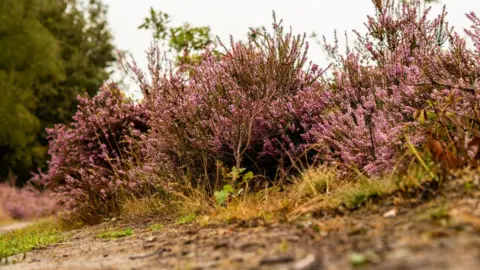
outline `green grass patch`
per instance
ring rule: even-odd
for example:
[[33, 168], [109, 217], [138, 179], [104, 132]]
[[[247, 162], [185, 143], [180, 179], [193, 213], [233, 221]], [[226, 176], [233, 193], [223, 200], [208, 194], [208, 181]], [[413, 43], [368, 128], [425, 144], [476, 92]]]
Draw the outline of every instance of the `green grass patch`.
[[30, 251], [36, 248], [60, 242], [64, 239], [61, 234], [61, 229], [57, 222], [53, 219], [40, 221], [30, 226], [1, 235], [0, 236], [0, 258], [6, 258], [13, 255]]
[[189, 215], [183, 216], [181, 217], [177, 220], [177, 224], [181, 225], [186, 224], [193, 222], [196, 218], [197, 216], [195, 214], [191, 214]]
[[154, 225], [150, 226], [150, 229], [153, 231], [157, 231], [162, 230], [164, 229], [164, 225], [162, 224], [152, 224]]
[[98, 237], [106, 239], [113, 239], [130, 236], [133, 235], [133, 231], [131, 228], [127, 228], [124, 230], [112, 230], [101, 233], [97, 235]]
[[444, 205], [440, 205], [426, 210], [426, 211], [417, 218], [420, 220], [427, 220], [438, 221], [445, 220], [449, 219], [450, 216], [448, 207]]
[[464, 187], [466, 191], [471, 191], [476, 189], [477, 187], [474, 182], [469, 181], [464, 183]]
[[348, 188], [342, 192], [340, 196], [346, 207], [350, 209], [359, 207], [363, 204], [370, 199], [375, 198], [381, 197], [383, 195], [389, 194], [393, 192], [397, 189], [395, 182], [390, 179], [375, 179], [373, 180], [368, 180], [360, 182], [357, 186], [352, 187]]

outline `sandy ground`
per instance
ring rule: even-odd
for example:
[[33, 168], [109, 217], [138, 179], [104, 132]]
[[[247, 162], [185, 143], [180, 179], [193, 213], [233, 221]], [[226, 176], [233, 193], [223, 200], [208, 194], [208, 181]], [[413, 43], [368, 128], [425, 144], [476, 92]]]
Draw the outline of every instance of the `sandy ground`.
[[0, 226], [0, 234], [3, 234], [8, 232], [11, 231], [19, 229], [26, 227], [32, 223], [29, 222], [19, 222], [15, 223], [3, 226]]
[[[418, 194], [407, 199], [395, 196], [366, 206], [356, 211], [329, 213], [316, 213], [316, 217], [289, 223], [266, 223], [260, 220], [243, 221], [228, 225], [178, 225], [174, 222], [155, 217], [133, 221], [120, 221], [102, 224], [67, 233], [68, 241], [30, 252], [25, 255], [18, 255], [10, 260], [16, 259], [19, 263], [0, 266], [3, 269], [189, 269], [385, 269], [417, 269], [427, 270], [450, 269], [480, 269], [480, 188], [465, 190], [462, 183], [456, 183], [432, 198], [424, 194]], [[112, 227], [133, 229], [133, 236], [110, 240], [97, 237], [98, 233]], [[158, 231], [152, 231], [149, 226], [160, 222], [165, 223], [165, 227]]]

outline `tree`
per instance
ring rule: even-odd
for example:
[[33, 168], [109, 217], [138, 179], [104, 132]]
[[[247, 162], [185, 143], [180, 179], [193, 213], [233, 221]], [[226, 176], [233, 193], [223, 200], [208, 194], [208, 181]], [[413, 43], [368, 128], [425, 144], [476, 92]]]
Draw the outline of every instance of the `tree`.
[[156, 11], [151, 7], [149, 17], [145, 18], [144, 23], [137, 28], [152, 31], [155, 41], [168, 48], [168, 51], [176, 54], [177, 65], [198, 63], [200, 59], [201, 54], [207, 50], [211, 50], [217, 53], [216, 49], [217, 45], [210, 32], [210, 27], [208, 26], [196, 27], [186, 23], [180, 26], [170, 26], [170, 15], [161, 11]]
[[36, 106], [35, 95], [32, 89], [39, 80], [59, 80], [63, 76], [61, 59], [59, 55], [60, 50], [58, 42], [45, 26], [40, 22], [39, 17], [42, 12], [48, 11], [51, 7], [47, 2], [6, 0], [1, 4], [0, 11], [0, 87], [1, 91], [0, 104], [0, 176], [4, 177], [11, 172], [20, 171], [30, 168], [36, 159], [42, 156], [43, 149], [36, 141], [36, 135], [40, 129], [40, 121], [34, 114]]
[[18, 176], [21, 182], [26, 181], [35, 167], [41, 167], [45, 164], [47, 144], [45, 128], [51, 127], [56, 123], [67, 123], [76, 109], [76, 96], [85, 92], [93, 95], [108, 76], [106, 69], [110, 62], [114, 61], [112, 39], [105, 20], [106, 7], [96, 0], [90, 0], [87, 4], [74, 0], [6, 0], [0, 3], [0, 174], [0, 180], [12, 174]]
[[[106, 68], [115, 60], [111, 34], [109, 31], [106, 18], [107, 7], [98, 0], [91, 0], [83, 8], [78, 0], [64, 0], [57, 3], [56, 8], [52, 12], [44, 13], [41, 19], [42, 22], [56, 38], [60, 45], [60, 52], [63, 63], [64, 79], [45, 82], [45, 86], [37, 90], [37, 94], [44, 95], [39, 98], [43, 100], [53, 99], [56, 106], [46, 103], [40, 103], [35, 113], [42, 122], [42, 127], [51, 127], [56, 123], [68, 123], [75, 112], [78, 104], [76, 97], [80, 94], [87, 93], [91, 96], [95, 95], [102, 84], [110, 76]], [[43, 129], [40, 139], [46, 143], [45, 135], [46, 133]]]

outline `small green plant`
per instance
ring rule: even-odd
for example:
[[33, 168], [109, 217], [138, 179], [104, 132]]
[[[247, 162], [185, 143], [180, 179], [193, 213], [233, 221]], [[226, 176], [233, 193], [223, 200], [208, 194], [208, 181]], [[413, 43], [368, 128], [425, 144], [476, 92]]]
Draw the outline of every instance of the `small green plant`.
[[380, 257], [374, 252], [370, 250], [368, 250], [368, 251], [360, 253], [356, 252], [354, 252], [349, 255], [349, 259], [350, 263], [353, 267], [361, 267], [367, 265], [365, 264], [373, 263], [377, 263], [380, 261]]
[[362, 266], [368, 263], [368, 260], [366, 256], [360, 253], [353, 252], [355, 253], [351, 253], [349, 257], [349, 262], [350, 260], [351, 265], [355, 267]]
[[[248, 187], [249, 181], [254, 178], [254, 174], [250, 171], [245, 173], [246, 168], [241, 168], [239, 169], [234, 166], [231, 171], [227, 176], [233, 184], [238, 185], [244, 185]], [[216, 201], [219, 205], [224, 205], [229, 199], [233, 197], [238, 196], [244, 192], [243, 187], [237, 190], [230, 184], [226, 184], [228, 185], [224, 185], [222, 190], [214, 192], [214, 196]]]
[[150, 229], [153, 231], [157, 231], [162, 230], [164, 229], [164, 225], [162, 224], [154, 224], [150, 226]]
[[54, 220], [45, 220], [25, 228], [0, 235], [0, 259], [7, 258], [10, 256], [32, 250], [38, 247], [44, 246], [62, 241], [65, 238], [60, 234], [61, 230]]
[[184, 216], [180, 217], [177, 221], [177, 224], [182, 225], [190, 223], [194, 221], [197, 217], [195, 214], [192, 214]]
[[249, 171], [250, 172], [245, 172], [246, 169], [244, 168], [238, 168], [234, 166], [231, 171], [228, 175], [228, 177], [230, 177], [233, 183], [235, 183], [239, 180], [241, 179], [241, 184], [248, 184], [248, 180], [249, 182], [254, 176], [253, 172]]
[[449, 209], [445, 206], [439, 206], [437, 207], [436, 207], [429, 209], [422, 215], [420, 217], [421, 220], [430, 220], [437, 221], [448, 220], [450, 216], [449, 213]]
[[220, 205], [224, 205], [224, 204], [228, 199], [230, 195], [234, 193], [234, 190], [232, 186], [230, 185], [225, 185], [221, 191], [216, 191], [215, 190], [214, 195], [216, 202]]
[[129, 236], [133, 235], [133, 231], [131, 228], [127, 228], [124, 230], [112, 230], [101, 233], [97, 235], [98, 237], [106, 239], [114, 239]]

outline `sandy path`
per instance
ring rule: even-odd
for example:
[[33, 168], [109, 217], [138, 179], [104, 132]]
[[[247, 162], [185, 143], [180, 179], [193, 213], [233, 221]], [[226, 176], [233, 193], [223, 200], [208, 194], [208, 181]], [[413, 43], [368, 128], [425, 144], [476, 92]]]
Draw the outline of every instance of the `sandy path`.
[[31, 222], [17, 222], [19, 223], [15, 223], [3, 226], [0, 226], [0, 234], [2, 234], [15, 230], [19, 229], [24, 228], [32, 224]]
[[[425, 195], [407, 199], [397, 197], [365, 206], [356, 211], [341, 213], [317, 213], [317, 217], [291, 223], [279, 223], [267, 224], [260, 220], [228, 224], [201, 226], [192, 224], [178, 225], [173, 222], [154, 218], [133, 221], [128, 220], [102, 224], [67, 233], [67, 241], [27, 253], [24, 258], [22, 254], [10, 259], [19, 263], [0, 266], [1, 270], [46, 269], [226, 269], [283, 269], [302, 270], [325, 269], [329, 270], [358, 269], [355, 265], [362, 264], [364, 269], [399, 270], [403, 269], [428, 270], [480, 270], [480, 189], [466, 192], [462, 184], [458, 183], [456, 188], [452, 188], [433, 199], [424, 199]], [[102, 239], [96, 235], [110, 228], [123, 229], [132, 227], [134, 235], [118, 239]], [[152, 231], [149, 226], [160, 223], [166, 224], [162, 230]], [[384, 217], [391, 209], [396, 209], [394, 216]], [[438, 212], [439, 207], [449, 209], [448, 213]]]
[[399, 270], [404, 269], [427, 270], [473, 270], [480, 269], [480, 233], [469, 226], [462, 228], [445, 226], [436, 222], [416, 220], [407, 209], [400, 209], [396, 217], [385, 219], [380, 212], [373, 214], [358, 213], [347, 217], [313, 219], [304, 224], [239, 224], [201, 227], [197, 225], [185, 225], [167, 224], [163, 230], [154, 232], [148, 228], [151, 224], [148, 220], [142, 224], [115, 224], [120, 228], [131, 227], [135, 230], [132, 236], [119, 239], [103, 239], [96, 236], [112, 223], [86, 228], [73, 233], [67, 241], [28, 253], [24, 259], [22, 254], [10, 259], [20, 263], [0, 267], [7, 270], [46, 269], [223, 269], [269, 269], [302, 270], [325, 269], [331, 270], [356, 269], [355, 264], [365, 264], [363, 269]]

